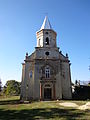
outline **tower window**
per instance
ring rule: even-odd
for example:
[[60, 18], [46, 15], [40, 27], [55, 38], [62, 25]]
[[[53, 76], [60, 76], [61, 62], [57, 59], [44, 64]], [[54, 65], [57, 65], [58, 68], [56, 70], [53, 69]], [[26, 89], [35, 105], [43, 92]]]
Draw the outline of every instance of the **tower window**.
[[49, 54], [48, 50], [47, 52], [44, 53], [48, 56]]
[[50, 69], [49, 68], [45, 68], [45, 76], [46, 78], [50, 78]]
[[45, 41], [46, 45], [49, 45], [49, 39], [50, 38], [46, 37], [46, 43]]

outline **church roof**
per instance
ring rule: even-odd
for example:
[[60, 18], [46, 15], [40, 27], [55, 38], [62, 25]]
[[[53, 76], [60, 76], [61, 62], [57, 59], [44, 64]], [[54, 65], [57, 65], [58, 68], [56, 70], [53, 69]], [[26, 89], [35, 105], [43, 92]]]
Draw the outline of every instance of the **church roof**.
[[46, 15], [43, 23], [40, 29], [40, 30], [45, 29], [52, 29], [51, 25], [47, 16]]

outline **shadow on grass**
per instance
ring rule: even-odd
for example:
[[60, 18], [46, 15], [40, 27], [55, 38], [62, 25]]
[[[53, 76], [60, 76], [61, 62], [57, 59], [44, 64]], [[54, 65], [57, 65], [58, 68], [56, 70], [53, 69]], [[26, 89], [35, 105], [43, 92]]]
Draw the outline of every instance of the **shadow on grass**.
[[17, 110], [8, 110], [0, 109], [0, 120], [40, 120], [38, 119], [42, 120], [53, 119], [53, 120], [62, 118], [66, 120], [71, 120], [77, 118], [79, 119], [80, 117], [81, 119], [84, 114], [84, 112], [76, 112], [76, 110], [72, 109], [67, 109], [53, 108], [40, 108], [38, 109], [31, 109], [27, 110], [29, 109], [19, 110], [21, 111]]
[[[27, 108], [20, 110], [10, 110], [7, 108], [8, 109], [4, 109], [6, 108], [0, 109], [0, 120], [44, 120], [51, 119], [55, 120], [55, 119], [59, 120], [61, 118], [64, 120], [69, 120], [83, 118], [83, 117], [85, 114], [85, 112], [79, 111], [75, 109], [70, 109], [62, 108], [56, 107], [58, 108], [50, 108], [46, 107], [48, 108], [38, 108], [38, 109], [36, 108], [32, 109], [34, 108], [26, 109]], [[19, 99], [15, 100], [11, 99], [13, 100], [6, 100], [0, 101], [0, 105], [10, 105], [19, 104]], [[12, 105], [11, 107], [13, 107]]]
[[20, 102], [19, 98], [18, 100], [6, 100], [0, 101], [0, 105], [8, 105], [19, 104]]

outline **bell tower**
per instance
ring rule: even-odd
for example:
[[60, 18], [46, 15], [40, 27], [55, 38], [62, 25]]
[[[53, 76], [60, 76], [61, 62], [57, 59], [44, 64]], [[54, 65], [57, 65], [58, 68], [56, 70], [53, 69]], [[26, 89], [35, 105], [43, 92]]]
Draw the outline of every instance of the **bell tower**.
[[52, 29], [51, 25], [47, 16], [46, 15], [43, 23], [39, 31], [36, 32], [37, 42], [37, 47], [51, 47], [49, 48], [53, 47], [57, 47], [56, 42], [56, 36], [57, 36], [56, 32]]

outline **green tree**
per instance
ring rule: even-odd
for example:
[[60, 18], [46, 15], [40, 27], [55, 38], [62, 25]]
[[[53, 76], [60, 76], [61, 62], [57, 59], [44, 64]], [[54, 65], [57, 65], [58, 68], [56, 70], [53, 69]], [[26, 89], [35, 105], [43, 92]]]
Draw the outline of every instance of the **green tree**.
[[21, 83], [14, 80], [8, 80], [6, 83], [6, 84], [3, 89], [3, 94], [8, 95], [19, 95], [20, 93], [20, 89]]
[[0, 78], [0, 94], [1, 96], [2, 87], [2, 83]]

